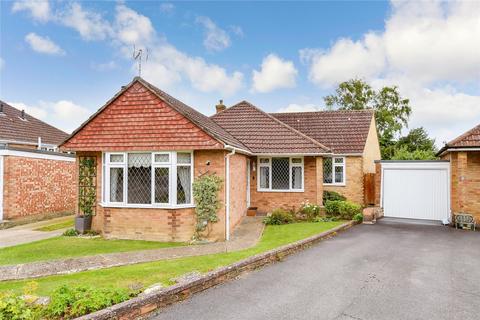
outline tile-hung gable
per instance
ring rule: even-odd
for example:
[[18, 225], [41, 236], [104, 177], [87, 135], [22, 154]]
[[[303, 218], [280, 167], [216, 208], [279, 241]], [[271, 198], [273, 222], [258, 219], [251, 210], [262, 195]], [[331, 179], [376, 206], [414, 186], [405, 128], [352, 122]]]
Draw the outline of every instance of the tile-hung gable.
[[271, 115], [299, 131], [321, 143], [331, 149], [334, 154], [361, 154], [364, 150], [369, 131], [374, 113], [372, 110], [360, 110], [358, 111], [329, 111], [309, 112], [287, 113], [272, 113]]
[[0, 142], [5, 141], [13, 143], [29, 143], [34, 144], [38, 143], [38, 139], [40, 136], [42, 144], [47, 144], [57, 146], [68, 137], [68, 134], [40, 120], [35, 118], [30, 115], [15, 108], [0, 100]]
[[232, 135], [234, 136], [254, 154], [258, 155], [263, 154], [309, 154], [316, 155], [329, 154], [330, 150], [325, 146], [277, 119], [259, 109], [246, 101], [243, 101], [227, 109], [212, 116], [211, 119]]

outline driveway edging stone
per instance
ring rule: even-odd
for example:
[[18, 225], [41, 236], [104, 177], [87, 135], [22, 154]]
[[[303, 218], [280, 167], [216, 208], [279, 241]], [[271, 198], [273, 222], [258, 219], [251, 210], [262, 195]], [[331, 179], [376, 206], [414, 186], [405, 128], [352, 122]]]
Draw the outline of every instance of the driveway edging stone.
[[91, 314], [76, 318], [76, 320], [97, 320], [116, 319], [120, 320], [133, 319], [145, 319], [157, 312], [161, 309], [169, 305], [186, 299], [192, 295], [235, 278], [244, 273], [278, 261], [287, 256], [303, 250], [318, 242], [335, 236], [338, 232], [346, 230], [357, 223], [353, 221], [349, 221], [341, 225], [329, 230], [299, 241], [273, 249], [263, 253], [255, 255], [224, 267], [209, 272], [197, 279], [174, 285], [163, 290], [146, 295], [137, 297]]

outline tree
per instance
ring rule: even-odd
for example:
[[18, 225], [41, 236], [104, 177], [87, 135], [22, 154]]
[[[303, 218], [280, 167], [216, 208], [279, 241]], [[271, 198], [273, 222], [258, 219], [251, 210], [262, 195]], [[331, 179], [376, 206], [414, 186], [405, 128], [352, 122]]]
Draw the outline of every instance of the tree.
[[396, 143], [395, 138], [400, 135], [402, 129], [408, 126], [408, 120], [411, 113], [411, 108], [408, 99], [401, 97], [396, 86], [388, 87], [384, 87], [378, 91], [374, 90], [371, 86], [361, 79], [353, 79], [339, 84], [335, 94], [324, 97], [325, 105], [330, 108], [336, 107], [342, 110], [355, 110], [372, 109], [375, 111], [375, 115], [382, 154], [382, 158], [387, 159], [392, 156], [391, 149]]
[[415, 128], [410, 130], [406, 136], [400, 138], [397, 143], [397, 147], [401, 147], [405, 146], [409, 152], [413, 152], [416, 150], [427, 151], [431, 151], [435, 154], [437, 150], [435, 146], [435, 139], [429, 137], [427, 131], [422, 127], [418, 127], [420, 128]]
[[389, 158], [392, 160], [432, 160], [437, 159], [435, 152], [431, 150], [426, 150], [416, 149], [412, 151], [408, 150], [408, 146], [404, 145], [393, 149], [393, 153], [391, 157]]

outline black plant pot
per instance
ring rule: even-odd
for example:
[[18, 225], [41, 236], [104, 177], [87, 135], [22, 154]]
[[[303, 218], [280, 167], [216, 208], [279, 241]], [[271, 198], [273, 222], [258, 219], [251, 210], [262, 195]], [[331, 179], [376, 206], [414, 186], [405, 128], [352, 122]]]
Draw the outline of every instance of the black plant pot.
[[85, 231], [91, 230], [92, 218], [92, 216], [77, 216], [75, 219], [75, 229], [78, 233], [82, 234], [86, 232]]

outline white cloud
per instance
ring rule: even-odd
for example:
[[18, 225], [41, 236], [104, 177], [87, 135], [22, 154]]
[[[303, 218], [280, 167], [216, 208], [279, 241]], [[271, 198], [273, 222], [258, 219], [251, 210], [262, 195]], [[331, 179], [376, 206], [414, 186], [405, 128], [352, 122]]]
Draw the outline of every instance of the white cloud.
[[12, 12], [27, 11], [36, 21], [45, 22], [51, 19], [50, 5], [48, 0], [23, 0], [19, 1], [15, 1], [12, 6]]
[[230, 38], [226, 31], [217, 26], [210, 18], [204, 16], [200, 16], [196, 18], [196, 23], [197, 23], [203, 26], [205, 35], [203, 43], [206, 49], [210, 51], [220, 51], [228, 48], [231, 44]]
[[480, 80], [480, 42], [478, 38], [480, 31], [480, 5], [473, 1], [432, 2], [420, 1], [401, 1], [392, 3], [392, 15], [386, 20], [384, 33], [367, 32], [362, 39], [356, 41], [346, 38], [339, 39], [328, 50], [322, 49], [314, 51], [308, 49], [300, 52], [301, 57], [310, 52], [310, 78], [313, 83], [326, 87], [353, 77], [362, 77], [368, 79], [382, 77], [386, 74], [406, 76], [426, 84], [437, 81], [455, 81], [464, 82]]
[[229, 27], [232, 33], [240, 37], [244, 37], [244, 34], [243, 30], [240, 26], [234, 25], [232, 25]]
[[[437, 137], [437, 145], [446, 140], [450, 140], [477, 124], [480, 118], [480, 96], [478, 92], [480, 80], [480, 5], [473, 1], [428, 2], [424, 1], [392, 1], [392, 15], [385, 21], [385, 31], [377, 33], [368, 32], [358, 41], [346, 38], [339, 39], [328, 49], [305, 49], [300, 51], [300, 59], [309, 65], [310, 80], [321, 87], [330, 87], [354, 77], [361, 77], [370, 82], [376, 87], [387, 85], [398, 85], [400, 91], [403, 96], [409, 98], [412, 109], [410, 127], [424, 126], [433, 136]], [[462, 88], [474, 88], [472, 93], [462, 92]]]
[[122, 43], [131, 45], [135, 44], [139, 46], [147, 44], [151, 39], [154, 34], [154, 30], [150, 19], [121, 4], [116, 6], [115, 26], [117, 37]]
[[25, 36], [25, 40], [30, 46], [34, 51], [51, 55], [64, 55], [65, 51], [47, 37], [43, 37], [38, 35], [34, 33], [30, 33]]
[[92, 63], [91, 65], [92, 69], [96, 70], [97, 71], [109, 71], [114, 70], [118, 68], [118, 66], [116, 62], [112, 60], [104, 63]]
[[320, 111], [320, 108], [317, 106], [313, 104], [298, 104], [292, 103], [287, 106], [279, 109], [278, 108], [277, 112], [303, 112]]
[[199, 57], [192, 57], [180, 51], [174, 47], [168, 44], [160, 44], [152, 50], [148, 63], [148, 67], [144, 69], [143, 75], [146, 78], [159, 85], [168, 87], [184, 79], [188, 80], [194, 88], [202, 92], [207, 92], [218, 91], [226, 95], [231, 95], [240, 89], [243, 85], [243, 74], [237, 71], [230, 74], [223, 68], [217, 65], [208, 63], [203, 59]]
[[253, 82], [253, 91], [265, 93], [282, 88], [291, 88], [296, 86], [296, 77], [298, 73], [292, 61], [284, 60], [274, 54], [270, 54], [262, 60], [261, 71], [254, 70], [252, 78]]
[[26, 113], [32, 116], [48, 123], [60, 129], [69, 133], [71, 132], [87, 119], [91, 112], [84, 107], [80, 106], [69, 100], [61, 100], [54, 102], [39, 101], [37, 105], [29, 105], [19, 102], [8, 103], [20, 110], [25, 110]]
[[172, 14], [175, 9], [175, 5], [172, 3], [168, 3], [168, 2], [166, 3], [162, 3], [160, 6], [160, 11], [164, 13], [171, 14]]
[[112, 26], [99, 14], [92, 11], [86, 10], [78, 3], [74, 2], [64, 11], [60, 14], [59, 19], [61, 23], [76, 30], [84, 40], [104, 40], [112, 34]]

